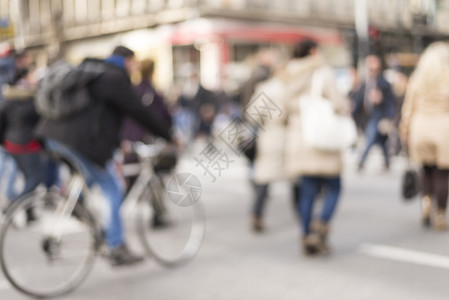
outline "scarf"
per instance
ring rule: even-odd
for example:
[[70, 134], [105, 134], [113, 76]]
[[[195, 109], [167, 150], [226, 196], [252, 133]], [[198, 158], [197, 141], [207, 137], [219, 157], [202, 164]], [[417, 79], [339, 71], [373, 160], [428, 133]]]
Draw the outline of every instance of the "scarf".
[[103, 61], [107, 62], [106, 63], [114, 65], [119, 67], [123, 69], [125, 69], [125, 58], [122, 56], [117, 55], [113, 55]]

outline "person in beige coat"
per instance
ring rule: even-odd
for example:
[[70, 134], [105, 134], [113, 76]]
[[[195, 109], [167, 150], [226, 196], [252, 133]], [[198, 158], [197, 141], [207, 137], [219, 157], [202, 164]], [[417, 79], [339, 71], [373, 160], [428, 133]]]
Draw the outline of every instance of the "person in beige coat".
[[[428, 47], [423, 54], [411, 79], [407, 89], [402, 111], [402, 120], [400, 126], [401, 135], [404, 145], [408, 146], [409, 154], [412, 161], [421, 165], [423, 170], [422, 175], [422, 218], [424, 226], [430, 226], [432, 217], [434, 228], [438, 230], [447, 230], [449, 226], [446, 217], [449, 175], [449, 44], [441, 42], [436, 42]], [[433, 215], [434, 200], [436, 205], [436, 210]]]
[[[300, 96], [310, 92], [312, 75], [316, 70], [320, 70], [320, 76], [323, 81], [323, 96], [331, 101], [336, 111], [342, 113], [349, 113], [349, 102], [337, 91], [336, 82], [332, 70], [326, 66], [324, 61], [318, 50], [318, 46], [314, 41], [306, 40], [296, 45], [291, 59], [284, 68], [276, 72], [270, 83], [265, 85], [264, 91], [269, 98], [275, 100], [282, 113], [265, 124], [258, 137], [258, 153], [255, 163], [254, 178], [257, 183], [269, 182], [283, 178], [288, 178], [298, 182], [302, 176], [301, 189], [298, 204], [298, 212], [301, 218], [303, 234], [303, 245], [306, 253], [311, 254], [327, 249], [326, 240], [328, 225], [334, 213], [340, 194], [341, 188], [342, 156], [340, 151], [323, 151], [307, 146], [303, 140], [301, 124]], [[320, 219], [311, 226], [312, 221], [313, 205], [318, 195], [323, 188], [325, 189], [325, 203]]]

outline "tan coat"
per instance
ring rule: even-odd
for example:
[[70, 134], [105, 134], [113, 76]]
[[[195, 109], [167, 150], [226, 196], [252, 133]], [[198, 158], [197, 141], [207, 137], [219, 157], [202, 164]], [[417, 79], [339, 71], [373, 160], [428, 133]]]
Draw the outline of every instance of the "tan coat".
[[[257, 87], [248, 107], [245, 109], [246, 116], [252, 116], [254, 123], [258, 124], [257, 141], [257, 155], [254, 164], [254, 179], [256, 183], [262, 184], [284, 179], [286, 178], [284, 167], [285, 157], [286, 132], [285, 111], [282, 107], [285, 95], [285, 84], [283, 79], [278, 76], [274, 76]], [[264, 108], [265, 106], [270, 109], [271, 114]], [[265, 115], [265, 117], [260, 118], [258, 117]]]
[[[299, 97], [310, 91], [312, 73], [319, 68], [325, 68], [321, 73], [324, 77], [324, 85], [323, 96], [332, 101], [337, 112], [348, 111], [348, 102], [338, 92], [332, 70], [324, 65], [324, 62], [320, 56], [312, 56], [302, 59], [292, 60], [267, 83], [262, 83], [258, 89], [262, 91], [280, 107], [282, 113], [279, 117], [267, 121], [259, 132], [257, 144], [258, 150], [254, 168], [254, 180], [259, 183], [266, 183], [280, 179], [295, 178], [302, 175], [321, 176], [335, 176], [340, 174], [342, 170], [342, 159], [340, 151], [323, 151], [311, 148], [304, 144], [301, 126], [301, 114], [299, 106]], [[275, 84], [276, 81], [285, 83], [283, 84]]]
[[402, 110], [402, 118], [400, 126], [401, 136], [403, 140], [408, 142], [410, 156], [413, 161], [420, 164], [435, 165], [442, 169], [449, 169], [449, 86], [447, 83], [443, 84], [435, 84], [435, 87], [422, 88], [412, 76], [406, 95]]

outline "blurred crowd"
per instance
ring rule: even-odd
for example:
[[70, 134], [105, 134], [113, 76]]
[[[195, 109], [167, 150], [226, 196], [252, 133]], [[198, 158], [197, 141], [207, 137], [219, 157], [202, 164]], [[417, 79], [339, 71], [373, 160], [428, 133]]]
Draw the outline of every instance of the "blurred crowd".
[[[335, 72], [326, 62], [317, 43], [311, 40], [303, 40], [294, 46], [290, 57], [283, 57], [275, 49], [263, 48], [251, 56], [251, 72], [237, 83], [218, 90], [210, 90], [202, 85], [198, 65], [187, 68], [183, 80], [166, 96], [155, 87], [153, 76], [156, 62], [149, 59], [136, 62], [132, 50], [120, 46], [104, 61], [86, 64], [114, 66], [126, 71], [121, 79], [111, 78], [102, 85], [96, 80], [89, 84], [89, 90], [96, 98], [107, 99], [108, 115], [101, 115], [109, 127], [103, 124], [104, 135], [97, 136], [101, 145], [96, 152], [78, 145], [78, 141], [66, 141], [60, 137], [74, 132], [62, 130], [70, 121], [61, 126], [46, 120], [36, 111], [34, 103], [39, 83], [53, 67], [37, 68], [29, 53], [8, 49], [0, 57], [1, 111], [0, 116], [2, 149], [0, 161], [0, 173], [7, 201], [14, 201], [43, 183], [49, 188], [58, 185], [57, 165], [43, 155], [45, 146], [41, 136], [36, 134], [36, 127], [53, 127], [49, 136], [72, 147], [97, 166], [108, 168], [107, 162], [113, 155], [113, 147], [120, 147], [125, 155], [125, 161], [133, 161], [132, 143], [137, 141], [152, 142], [155, 134], [185, 148], [198, 139], [212, 141], [230, 123], [238, 117], [256, 131], [253, 155], [249, 159], [251, 173], [249, 180], [254, 188], [254, 199], [251, 214], [251, 228], [257, 232], [263, 232], [265, 227], [263, 219], [270, 184], [280, 180], [290, 180], [293, 192], [293, 204], [301, 225], [302, 247], [307, 254], [325, 253], [330, 250], [327, 238], [342, 190], [343, 149], [324, 149], [309, 145], [304, 138], [304, 114], [299, 98], [311, 94], [316, 85], [320, 86], [318, 95], [328, 101], [336, 114], [354, 120], [360, 137], [352, 146], [354, 150], [361, 150], [356, 171], [364, 171], [371, 149], [377, 145], [383, 153], [385, 172], [391, 168], [391, 156], [404, 155], [422, 167], [422, 218], [425, 225], [432, 225], [439, 230], [448, 229], [446, 214], [449, 174], [449, 96], [446, 80], [449, 75], [449, 45], [441, 42], [433, 44], [425, 51], [410, 80], [400, 67], [373, 54], [365, 57], [362, 67], [350, 69], [348, 78], [351, 88], [346, 92], [338, 88]], [[283, 112], [279, 118], [263, 118], [262, 124], [250, 119], [246, 111], [251, 104], [258, 101], [261, 91]], [[111, 233], [111, 249], [124, 245], [119, 221]], [[140, 260], [122, 247], [117, 255], [117, 262]], [[131, 75], [137, 72], [140, 79], [128, 94], [122, 91], [128, 86]], [[313, 217], [314, 204], [319, 197], [325, 200], [318, 218]], [[108, 141], [100, 140], [111, 134], [111, 126], [121, 132]], [[17, 186], [19, 172], [24, 175], [24, 187]], [[124, 88], [114, 93], [110, 91], [117, 82]], [[117, 198], [112, 205], [119, 206]], [[110, 147], [104, 150], [105, 143]]]

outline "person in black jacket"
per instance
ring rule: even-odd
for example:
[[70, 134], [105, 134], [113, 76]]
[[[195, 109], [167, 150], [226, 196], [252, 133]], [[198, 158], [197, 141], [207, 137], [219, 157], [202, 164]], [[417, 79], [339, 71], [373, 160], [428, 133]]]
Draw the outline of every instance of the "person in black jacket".
[[193, 123], [186, 126], [192, 127], [187, 129], [188, 135], [192, 134], [192, 138], [203, 137], [210, 139], [212, 132], [212, 128], [218, 108], [217, 98], [215, 93], [202, 85], [200, 81], [200, 74], [194, 70], [190, 75], [189, 79], [184, 86], [184, 90], [177, 100], [178, 104], [187, 114]]
[[114, 166], [113, 156], [120, 143], [120, 130], [124, 116], [130, 116], [151, 132], [169, 141], [172, 141], [170, 130], [163, 126], [159, 118], [145, 108], [133, 89], [129, 76], [131, 70], [134, 64], [134, 52], [126, 47], [118, 46], [114, 50], [111, 56], [105, 60], [87, 59], [81, 64], [81, 68], [103, 68], [104, 73], [88, 85], [91, 103], [85, 110], [73, 116], [60, 120], [43, 119], [40, 123], [37, 131], [38, 135], [46, 139], [49, 147], [54, 151], [58, 151], [76, 163], [77, 167], [81, 170], [88, 184], [98, 184], [110, 204], [111, 212], [106, 231], [106, 241], [111, 250], [111, 262], [115, 265], [131, 264], [141, 261], [142, 257], [132, 253], [126, 245], [123, 234], [123, 227], [119, 211], [124, 195], [124, 189]]
[[[141, 81], [134, 88], [140, 100], [145, 107], [145, 109], [153, 112], [161, 117], [162, 125], [167, 128], [171, 129], [173, 124], [171, 115], [163, 97], [156, 89], [153, 83], [154, 61], [145, 58], [140, 64]], [[131, 117], [126, 117], [123, 123], [120, 135], [121, 140], [134, 142], [137, 141], [144, 141], [148, 135], [147, 130], [140, 125]]]
[[385, 163], [385, 169], [388, 170], [390, 166], [390, 160], [387, 145], [388, 135], [379, 130], [381, 121], [390, 120], [394, 117], [394, 112], [395, 98], [391, 86], [382, 75], [381, 69], [382, 65], [378, 56], [370, 55], [365, 60], [368, 71], [368, 75], [366, 81], [362, 85], [359, 91], [354, 95], [354, 103], [353, 116], [359, 126], [365, 130], [366, 145], [363, 153], [360, 159], [358, 167], [359, 171], [363, 169], [365, 162], [372, 147], [376, 144], [380, 145], [383, 152]]
[[[39, 120], [39, 116], [36, 111], [34, 105], [34, 99], [36, 84], [32, 70], [28, 68], [18, 68], [15, 73], [14, 77], [9, 84], [3, 86], [4, 99], [0, 111], [0, 130], [2, 139], [2, 143], [5, 149], [14, 159], [19, 169], [24, 174], [24, 188], [18, 195], [9, 200], [13, 201], [32, 191], [41, 183], [45, 183], [48, 189], [57, 181], [57, 169], [55, 164], [48, 159], [42, 150], [42, 146], [34, 134], [34, 130]], [[28, 221], [33, 219], [31, 211], [27, 211]]]
[[[140, 62], [140, 70], [141, 80], [137, 86], [135, 86], [135, 90], [145, 108], [161, 117], [164, 126], [171, 129], [173, 125], [171, 114], [165, 102], [164, 98], [156, 89], [153, 83], [153, 77], [155, 64], [153, 60], [147, 59]], [[155, 138], [149, 132], [130, 117], [126, 117], [123, 123], [120, 135], [121, 139], [121, 149], [123, 156], [123, 165], [139, 162], [139, 157], [132, 148], [132, 144], [136, 142], [153, 143]], [[159, 157], [158, 162], [155, 161], [153, 167], [158, 175], [160, 171], [164, 171], [170, 170], [175, 167], [176, 161], [176, 151], [170, 147], [166, 147]], [[160, 209], [155, 208], [153, 211], [153, 228], [159, 228], [163, 227], [167, 224], [163, 217], [160, 213]], [[131, 189], [134, 183], [138, 179], [138, 174], [133, 174], [125, 177], [127, 185], [127, 193]]]
[[[13, 47], [9, 46], [4, 54], [0, 59], [0, 86], [12, 84], [16, 76], [16, 70], [23, 70], [27, 68], [31, 62], [29, 54], [25, 51], [17, 52]], [[0, 180], [4, 177], [5, 173], [9, 177], [7, 182], [6, 195], [7, 199], [12, 200], [16, 199], [18, 195], [15, 189], [15, 184], [17, 177], [17, 167], [15, 161], [4, 148], [0, 148]], [[0, 103], [3, 103], [3, 93], [0, 92]]]

